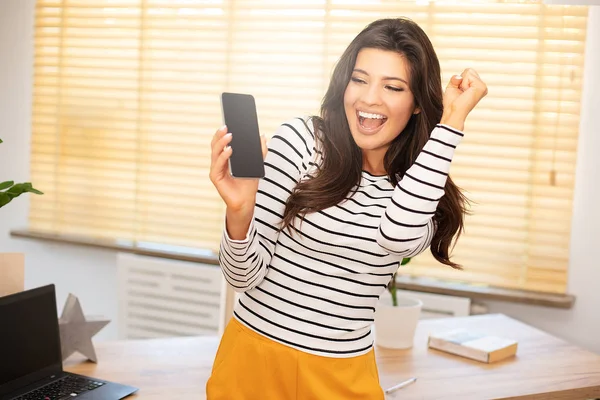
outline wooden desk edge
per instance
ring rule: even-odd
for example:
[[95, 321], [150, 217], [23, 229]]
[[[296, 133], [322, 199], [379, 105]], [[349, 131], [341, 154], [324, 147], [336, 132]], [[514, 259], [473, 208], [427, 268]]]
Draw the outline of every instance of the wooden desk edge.
[[514, 397], [505, 397], [494, 399], [497, 400], [584, 400], [588, 399], [590, 400], [600, 398], [600, 385], [595, 385], [586, 387], [559, 391], [555, 392], [548, 392], [536, 394], [531, 394]]

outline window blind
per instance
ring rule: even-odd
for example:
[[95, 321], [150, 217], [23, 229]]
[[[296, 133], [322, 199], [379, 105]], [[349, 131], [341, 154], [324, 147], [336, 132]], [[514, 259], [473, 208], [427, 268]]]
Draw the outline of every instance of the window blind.
[[279, 124], [295, 116], [317, 113], [336, 60], [355, 35], [374, 19], [406, 15], [421, 25], [432, 41], [442, 64], [443, 84], [466, 67], [475, 68], [489, 85], [489, 94], [467, 120], [465, 140], [459, 147], [450, 173], [474, 203], [465, 230], [454, 251], [454, 260], [464, 266], [462, 273], [440, 265], [427, 252], [415, 259], [402, 273], [508, 287], [555, 292], [565, 291], [587, 14], [587, 7], [489, 1], [293, 0], [37, 0], [35, 22], [35, 52], [31, 179], [46, 195], [31, 198], [30, 229], [63, 234], [119, 240], [139, 244], [217, 250], [223, 226], [224, 206], [208, 179], [211, 137], [222, 122], [218, 95], [223, 91], [250, 93], [256, 97], [261, 131], [270, 137]]

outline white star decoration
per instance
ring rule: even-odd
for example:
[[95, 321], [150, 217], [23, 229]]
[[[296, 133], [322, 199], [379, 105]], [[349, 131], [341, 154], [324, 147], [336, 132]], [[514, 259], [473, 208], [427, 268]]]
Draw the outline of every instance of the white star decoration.
[[97, 359], [94, 347], [92, 341], [92, 337], [100, 331], [106, 325], [111, 321], [102, 318], [94, 317], [85, 317], [78, 299], [75, 295], [69, 294], [61, 315], [59, 319], [60, 335], [63, 361], [72, 354], [77, 351], [96, 364]]

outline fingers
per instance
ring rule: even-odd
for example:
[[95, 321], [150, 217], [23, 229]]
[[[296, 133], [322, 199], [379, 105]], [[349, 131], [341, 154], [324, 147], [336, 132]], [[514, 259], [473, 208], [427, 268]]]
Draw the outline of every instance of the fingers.
[[467, 68], [461, 73], [462, 81], [459, 88], [464, 91], [469, 89], [477, 91], [480, 95], [482, 97], [486, 95], [488, 91], [487, 86], [481, 79], [479, 75], [475, 70], [471, 68]]
[[460, 75], [456, 75], [452, 76], [447, 86], [447, 88], [459, 88], [463, 81], [463, 77]]
[[211, 166], [209, 175], [211, 180], [213, 182], [223, 176], [223, 172], [228, 169], [227, 162], [232, 153], [232, 149], [229, 145], [232, 139], [232, 133], [227, 133], [227, 129], [225, 126], [216, 131], [211, 142]]
[[230, 133], [221, 134], [217, 133], [213, 139], [212, 143], [211, 154], [211, 163], [214, 163], [219, 156], [225, 148], [227, 146], [228, 146], [232, 139], [232, 134]]
[[215, 144], [215, 143], [223, 137], [228, 131], [227, 127], [228, 126], [224, 125], [216, 131], [211, 141], [211, 149]]
[[226, 172], [228, 168], [228, 161], [232, 153], [232, 148], [228, 144], [218, 155], [214, 163], [211, 168], [211, 178], [219, 178], [223, 176]]
[[444, 112], [443, 110], [442, 121], [460, 130], [464, 129], [464, 121], [468, 115], [479, 102], [487, 93], [487, 86], [481, 79], [476, 71], [470, 68], [466, 68], [460, 75], [456, 75], [451, 78], [444, 93], [443, 102]]
[[444, 92], [443, 103], [444, 109], [448, 109], [455, 98], [456, 98], [464, 91], [460, 87], [463, 81], [463, 77], [460, 75], [453, 75], [449, 81]]

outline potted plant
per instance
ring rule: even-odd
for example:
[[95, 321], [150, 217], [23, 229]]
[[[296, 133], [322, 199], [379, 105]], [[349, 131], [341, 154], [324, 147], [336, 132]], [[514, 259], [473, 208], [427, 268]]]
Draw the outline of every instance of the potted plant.
[[[375, 319], [375, 341], [376, 345], [383, 347], [399, 349], [404, 349], [412, 347], [413, 340], [416, 327], [420, 314], [422, 306], [422, 302], [417, 299], [404, 296], [398, 297], [396, 279], [397, 273], [395, 273], [388, 284], [387, 289], [380, 298], [376, 308]], [[406, 265], [410, 262], [411, 258], [404, 258], [400, 265], [402, 266]]]
[[[23, 290], [24, 286], [24, 255], [20, 253], [0, 253], [0, 296], [6, 295]], [[30, 182], [14, 184], [14, 181], [5, 181], [0, 183], [0, 208], [6, 205], [15, 198], [24, 193], [44, 194], [42, 192], [34, 188]]]

